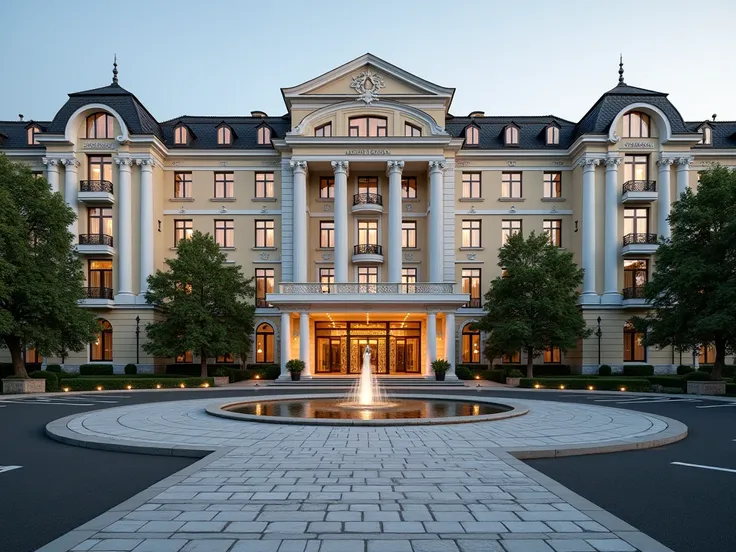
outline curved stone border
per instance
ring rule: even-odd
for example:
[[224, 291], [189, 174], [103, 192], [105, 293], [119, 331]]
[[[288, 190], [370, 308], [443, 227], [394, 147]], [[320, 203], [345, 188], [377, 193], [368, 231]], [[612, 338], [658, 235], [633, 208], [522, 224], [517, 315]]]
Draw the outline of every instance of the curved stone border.
[[315, 425], [324, 426], [360, 426], [367, 427], [435, 425], [472, 423], [501, 420], [525, 415], [529, 412], [528, 408], [506, 400], [496, 400], [491, 397], [475, 397], [471, 399], [467, 399], [456, 396], [441, 395], [392, 394], [390, 398], [407, 399], [426, 399], [443, 400], [459, 402], [474, 402], [511, 407], [508, 411], [498, 413], [475, 416], [461, 416], [441, 418], [410, 418], [379, 420], [325, 419], [279, 416], [261, 416], [232, 412], [223, 409], [232, 406], [253, 403], [276, 402], [287, 400], [296, 400], [334, 398], [343, 398], [344, 394], [333, 394], [310, 395], [304, 394], [291, 396], [287, 399], [257, 398], [249, 397], [220, 405], [206, 407], [205, 411], [209, 414], [214, 416], [242, 421], [278, 424]]

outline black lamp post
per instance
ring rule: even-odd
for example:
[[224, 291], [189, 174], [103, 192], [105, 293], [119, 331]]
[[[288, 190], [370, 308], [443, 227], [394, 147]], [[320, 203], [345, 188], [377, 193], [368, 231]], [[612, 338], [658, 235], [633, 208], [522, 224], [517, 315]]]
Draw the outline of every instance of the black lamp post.
[[602, 337], [601, 322], [602, 320], [600, 316], [597, 319], [597, 328], [594, 334], [597, 338], [598, 344], [598, 364], [600, 367], [601, 363], [601, 335]]
[[136, 365], [138, 365], [140, 361], [139, 360], [139, 341], [140, 327], [139, 329], [140, 317], [136, 315], [136, 333], [135, 331], [136, 337]]

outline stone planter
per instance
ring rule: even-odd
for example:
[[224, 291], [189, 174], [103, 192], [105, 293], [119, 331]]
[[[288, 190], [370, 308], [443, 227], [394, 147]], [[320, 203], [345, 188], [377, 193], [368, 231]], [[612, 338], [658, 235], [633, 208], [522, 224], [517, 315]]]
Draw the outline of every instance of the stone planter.
[[216, 376], [213, 378], [214, 382], [214, 386], [217, 387], [225, 386], [229, 384], [229, 377], [227, 376]]
[[505, 377], [507, 378], [505, 380], [507, 385], [515, 387], [518, 387], [520, 383], [520, 378]]
[[442, 371], [444, 372], [435, 372], [436, 381], [445, 381], [446, 372]]
[[687, 381], [687, 394], [712, 395], [726, 395], [726, 381]]
[[292, 371], [293, 372], [290, 372], [292, 382], [293, 381], [300, 381], [300, 377], [301, 373]]
[[3, 394], [19, 394], [40, 393], [44, 393], [46, 389], [46, 380], [39, 378], [30, 378], [28, 379], [3, 379]]

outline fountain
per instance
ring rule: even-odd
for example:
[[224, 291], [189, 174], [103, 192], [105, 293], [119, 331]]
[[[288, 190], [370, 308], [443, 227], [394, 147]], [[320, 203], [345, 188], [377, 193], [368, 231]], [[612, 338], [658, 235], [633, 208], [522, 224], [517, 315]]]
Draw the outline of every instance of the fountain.
[[373, 375], [370, 362], [371, 356], [370, 346], [366, 345], [363, 357], [363, 361], [360, 376], [347, 396], [348, 400], [341, 404], [341, 406], [348, 407], [366, 408], [385, 407], [393, 406], [395, 404], [386, 401], [384, 392], [377, 377]]

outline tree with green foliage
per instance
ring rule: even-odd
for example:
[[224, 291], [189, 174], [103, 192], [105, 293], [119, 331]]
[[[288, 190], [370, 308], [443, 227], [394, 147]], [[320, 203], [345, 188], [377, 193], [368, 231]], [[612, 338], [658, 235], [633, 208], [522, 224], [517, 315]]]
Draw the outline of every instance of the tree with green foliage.
[[93, 340], [98, 328], [93, 313], [78, 306], [78, 300], [85, 298], [84, 277], [81, 263], [74, 248], [75, 237], [67, 229], [75, 219], [75, 214], [65, 203], [60, 194], [51, 192], [47, 180], [34, 176], [29, 167], [22, 163], [13, 163], [4, 155], [0, 155], [0, 345], [10, 351], [15, 376], [28, 378], [23, 359], [23, 349], [33, 348], [45, 356], [66, 354], [67, 351], [81, 351]]
[[251, 344], [251, 336], [253, 332], [255, 307], [249, 300], [254, 296], [255, 291], [251, 284], [252, 279], [246, 280], [242, 273], [242, 266], [224, 264], [227, 258], [211, 235], [195, 231], [190, 239], [180, 240], [177, 249], [177, 257], [164, 261], [168, 268], [165, 272], [160, 270], [148, 278], [149, 289], [146, 294], [147, 302], [156, 306], [163, 316], [161, 321], [148, 324], [146, 328], [148, 340], [142, 347], [149, 353], [158, 356], [173, 357], [191, 351], [199, 353], [201, 361], [201, 376], [207, 378], [207, 358], [232, 353], [249, 353]]
[[674, 203], [670, 214], [671, 238], [660, 240], [654, 272], [644, 289], [644, 295], [653, 311], [644, 318], [634, 318], [636, 328], [646, 332], [644, 343], [661, 347], [674, 346], [681, 349], [713, 344], [716, 352], [715, 361], [711, 375], [712, 379], [720, 379], [726, 355], [736, 350], [736, 171], [719, 166], [701, 172], [697, 193], [689, 189]]
[[489, 359], [502, 355], [523, 351], [527, 353], [527, 377], [533, 377], [533, 359], [550, 347], [558, 347], [564, 352], [576, 346], [579, 340], [590, 335], [578, 305], [578, 289], [583, 280], [583, 272], [573, 261], [573, 255], [550, 244], [548, 235], [544, 233], [537, 235], [533, 231], [527, 239], [520, 233], [511, 236], [504, 246], [500, 248], [498, 266], [504, 270], [504, 275], [492, 281], [490, 289], [485, 296], [486, 315], [473, 326], [487, 333], [485, 352]]

